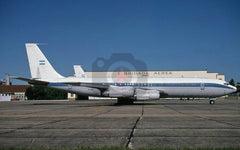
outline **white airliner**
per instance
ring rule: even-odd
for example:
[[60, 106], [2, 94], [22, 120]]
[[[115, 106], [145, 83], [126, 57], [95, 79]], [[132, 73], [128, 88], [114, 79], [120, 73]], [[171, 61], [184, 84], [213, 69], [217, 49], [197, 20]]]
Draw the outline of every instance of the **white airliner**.
[[87, 77], [84, 71], [81, 66], [82, 65], [74, 65], [74, 67], [75, 77], [79, 78], [83, 78]]
[[[118, 103], [133, 103], [134, 100], [156, 100], [165, 97], [181, 97], [192, 98], [196, 97], [213, 98], [226, 95], [236, 91], [236, 87], [230, 85], [225, 81], [215, 79], [195, 78], [138, 78], [125, 81], [120, 83], [109, 80], [105, 78], [90, 78], [86, 77], [84, 72], [80, 66], [76, 66], [75, 69], [76, 77], [64, 77], [55, 71], [55, 70], [41, 51], [38, 46], [38, 44], [32, 43], [26, 43], [26, 47], [30, 69], [32, 78], [31, 79], [19, 77], [14, 77], [14, 78], [26, 81], [31, 84], [37, 85], [41, 85], [56, 89], [78, 94], [79, 95], [87, 96], [104, 97], [113, 97], [118, 98]], [[210, 100], [210, 104], [215, 104], [214, 100]]]

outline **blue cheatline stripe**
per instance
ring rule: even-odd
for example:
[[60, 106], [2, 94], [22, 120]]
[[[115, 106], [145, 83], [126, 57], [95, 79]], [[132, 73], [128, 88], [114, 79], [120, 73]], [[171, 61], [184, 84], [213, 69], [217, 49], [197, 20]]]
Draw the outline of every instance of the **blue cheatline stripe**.
[[[151, 84], [145, 83], [132, 83], [134, 84], [126, 83], [89, 83], [89, 85], [108, 85], [125, 86], [129, 86], [146, 87], [201, 87], [202, 83], [149, 83]], [[209, 87], [226, 88], [231, 89], [233, 88], [224, 85], [213, 83], [204, 83], [204, 87]], [[67, 86], [70, 84], [58, 83], [49, 83], [48, 86]], [[74, 84], [73, 86], [75, 86]]]
[[49, 83], [48, 86], [68, 86], [70, 84], [58, 83]]

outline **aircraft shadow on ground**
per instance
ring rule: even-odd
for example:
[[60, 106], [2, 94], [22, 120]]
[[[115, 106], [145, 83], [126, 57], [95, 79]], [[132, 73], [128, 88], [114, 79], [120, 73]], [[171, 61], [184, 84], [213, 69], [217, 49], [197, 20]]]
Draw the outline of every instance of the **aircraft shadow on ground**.
[[110, 106], [133, 106], [152, 105], [187, 105], [208, 105], [210, 104], [206, 101], [204, 101], [198, 102], [200, 101], [195, 101], [195, 102], [191, 100], [192, 101], [182, 101], [178, 100], [180, 101], [168, 101], [170, 102], [163, 101], [165, 102], [158, 101], [154, 102], [152, 101], [148, 102], [148, 101], [143, 102], [141, 101], [135, 102], [132, 104], [118, 104], [117, 101], [96, 101], [89, 101], [86, 103], [81, 103], [81, 101], [69, 102], [38, 102], [30, 104], [31, 105], [39, 106], [62, 105], [71, 105], [75, 107], [93, 107]]

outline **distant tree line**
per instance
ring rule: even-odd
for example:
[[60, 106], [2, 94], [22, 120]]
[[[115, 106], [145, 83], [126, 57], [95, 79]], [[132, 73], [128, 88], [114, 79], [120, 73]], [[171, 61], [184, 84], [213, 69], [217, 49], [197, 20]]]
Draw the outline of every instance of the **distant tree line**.
[[52, 100], [67, 99], [67, 92], [57, 90], [48, 88], [43, 86], [33, 86], [29, 87], [26, 91], [25, 95], [26, 95], [28, 99], [29, 100]]

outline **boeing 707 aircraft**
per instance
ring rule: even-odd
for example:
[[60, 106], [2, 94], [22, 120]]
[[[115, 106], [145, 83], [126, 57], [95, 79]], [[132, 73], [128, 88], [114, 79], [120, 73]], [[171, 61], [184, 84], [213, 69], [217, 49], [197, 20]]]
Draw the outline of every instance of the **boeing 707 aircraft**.
[[[86, 96], [105, 97], [109, 97], [118, 98], [118, 103], [133, 103], [134, 100], [156, 100], [164, 97], [181, 97], [192, 98], [196, 97], [213, 98], [226, 95], [236, 91], [236, 87], [230, 85], [225, 81], [220, 80], [216, 79], [194, 78], [140, 78], [128, 80], [126, 82], [122, 83], [115, 82], [109, 79], [99, 78], [95, 78], [83, 77], [80, 75], [84, 74], [83, 70], [76, 65], [75, 70], [79, 70], [79, 75], [76, 77], [65, 77], [61, 75], [57, 72], [55, 70], [41, 51], [38, 46], [38, 44], [32, 43], [27, 43], [25, 44], [32, 78], [13, 77], [22, 80], [34, 85], [41, 85], [46, 86], [50, 88], [61, 90], [80, 95]], [[215, 104], [214, 100], [210, 100], [210, 104]]]

